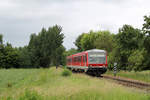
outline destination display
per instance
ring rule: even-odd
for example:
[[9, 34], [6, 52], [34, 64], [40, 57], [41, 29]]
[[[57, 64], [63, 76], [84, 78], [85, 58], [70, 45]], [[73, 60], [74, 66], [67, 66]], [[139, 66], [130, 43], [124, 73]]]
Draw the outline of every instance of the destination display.
[[89, 57], [105, 57], [105, 55], [103, 54], [99, 55], [101, 54], [90, 54]]

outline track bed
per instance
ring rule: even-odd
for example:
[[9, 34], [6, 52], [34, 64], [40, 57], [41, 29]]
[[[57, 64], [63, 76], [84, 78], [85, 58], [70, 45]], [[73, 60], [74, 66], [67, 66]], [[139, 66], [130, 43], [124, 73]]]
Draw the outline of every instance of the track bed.
[[131, 79], [120, 77], [116, 77], [108, 75], [103, 75], [100, 77], [107, 79], [113, 80], [117, 81], [117, 83], [127, 86], [134, 87], [146, 90], [146, 91], [150, 92], [150, 83], [148, 83], [144, 82]]

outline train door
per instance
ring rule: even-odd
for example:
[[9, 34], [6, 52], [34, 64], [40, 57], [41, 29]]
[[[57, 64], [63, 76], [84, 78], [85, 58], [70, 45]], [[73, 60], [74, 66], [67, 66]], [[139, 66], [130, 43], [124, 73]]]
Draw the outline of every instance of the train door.
[[84, 54], [83, 57], [83, 66], [86, 66], [86, 59]]
[[82, 54], [82, 66], [84, 66], [84, 56]]
[[84, 57], [85, 59], [85, 66], [87, 66], [87, 55], [86, 53]]

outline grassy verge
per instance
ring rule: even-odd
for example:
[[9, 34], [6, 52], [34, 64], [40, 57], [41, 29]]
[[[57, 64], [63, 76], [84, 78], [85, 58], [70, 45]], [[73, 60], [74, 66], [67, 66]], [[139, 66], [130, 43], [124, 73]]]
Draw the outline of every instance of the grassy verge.
[[18, 69], [0, 70], [0, 100], [148, 100], [150, 99], [150, 95], [149, 94], [134, 88], [130, 88], [122, 86], [104, 79], [99, 79], [91, 77], [81, 74], [73, 74], [66, 77], [61, 74], [65, 71], [64, 70], [59, 68], [58, 69], [52, 68], [48, 69]]
[[[133, 71], [129, 72], [121, 71], [117, 73], [117, 76], [126, 77], [124, 78], [129, 78], [142, 81], [146, 82], [150, 82], [150, 70], [146, 71], [136, 72]], [[107, 71], [106, 74], [111, 75], [113, 75], [113, 71]]]

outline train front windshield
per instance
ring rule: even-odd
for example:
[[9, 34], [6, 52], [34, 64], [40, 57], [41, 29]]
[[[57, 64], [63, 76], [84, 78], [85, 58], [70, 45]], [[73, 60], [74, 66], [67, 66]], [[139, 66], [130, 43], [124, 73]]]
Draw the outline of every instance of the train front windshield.
[[88, 56], [89, 60], [89, 63], [92, 64], [105, 64], [106, 62], [106, 57], [105, 52], [90, 52]]

